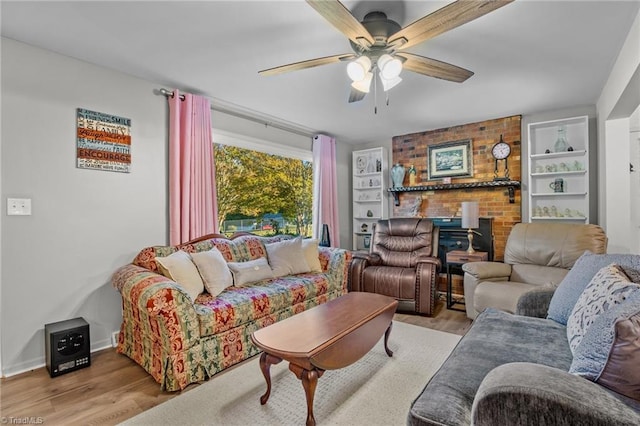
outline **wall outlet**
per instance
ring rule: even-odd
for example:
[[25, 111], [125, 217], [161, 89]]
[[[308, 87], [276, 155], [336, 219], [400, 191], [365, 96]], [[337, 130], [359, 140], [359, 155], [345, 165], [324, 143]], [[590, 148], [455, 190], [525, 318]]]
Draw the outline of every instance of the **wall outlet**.
[[113, 332], [111, 338], [112, 345], [115, 349], [116, 348], [118, 344], [118, 340], [119, 332], [117, 331], [115, 332]]
[[7, 198], [7, 215], [31, 215], [31, 199]]

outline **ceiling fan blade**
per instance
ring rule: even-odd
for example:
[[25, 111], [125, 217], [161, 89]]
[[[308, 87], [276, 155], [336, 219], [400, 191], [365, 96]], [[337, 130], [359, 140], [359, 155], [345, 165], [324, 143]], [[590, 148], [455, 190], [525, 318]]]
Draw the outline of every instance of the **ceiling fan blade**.
[[444, 62], [406, 52], [403, 52], [395, 54], [407, 60], [403, 64], [403, 68], [414, 72], [428, 76], [455, 82], [463, 82], [473, 75], [473, 72], [457, 66]]
[[367, 49], [376, 42], [369, 32], [351, 13], [339, 0], [307, 0], [307, 3], [312, 7], [330, 23], [337, 29], [355, 43], [360, 45]]
[[302, 61], [259, 71], [259, 74], [268, 76], [271, 75], [275, 75], [292, 71], [300, 70], [333, 63], [354, 58], [355, 54], [342, 54], [338, 55], [330, 56], [325, 57]]
[[389, 37], [389, 44], [393, 45], [396, 44], [398, 49], [404, 49], [415, 45], [430, 39], [438, 35], [471, 21], [512, 2], [514, 0], [494, 0], [480, 1], [458, 0], [412, 23]]
[[349, 103], [358, 102], [364, 99], [366, 95], [366, 93], [355, 89], [351, 87], [348, 101]]

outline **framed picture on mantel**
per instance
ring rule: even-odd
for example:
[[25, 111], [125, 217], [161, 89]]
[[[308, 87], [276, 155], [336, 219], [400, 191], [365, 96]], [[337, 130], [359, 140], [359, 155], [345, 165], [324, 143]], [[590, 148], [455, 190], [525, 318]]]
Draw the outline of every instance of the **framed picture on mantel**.
[[428, 146], [428, 180], [442, 179], [449, 177], [473, 177], [472, 139], [466, 139], [464, 140], [452, 141]]

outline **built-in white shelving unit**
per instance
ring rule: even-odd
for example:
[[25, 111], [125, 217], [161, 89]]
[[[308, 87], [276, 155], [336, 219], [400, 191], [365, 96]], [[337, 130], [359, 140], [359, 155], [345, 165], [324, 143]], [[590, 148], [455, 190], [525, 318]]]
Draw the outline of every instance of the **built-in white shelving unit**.
[[[583, 116], [528, 124], [528, 143], [529, 221], [571, 221], [579, 223], [589, 223], [589, 149], [588, 116]], [[566, 143], [557, 143], [563, 137]]]
[[383, 147], [356, 151], [352, 153], [353, 186], [352, 190], [353, 208], [352, 212], [353, 216], [353, 250], [367, 250], [370, 246], [372, 226], [380, 219], [388, 217], [388, 200], [386, 192], [386, 187], [388, 179], [388, 157], [387, 150]]

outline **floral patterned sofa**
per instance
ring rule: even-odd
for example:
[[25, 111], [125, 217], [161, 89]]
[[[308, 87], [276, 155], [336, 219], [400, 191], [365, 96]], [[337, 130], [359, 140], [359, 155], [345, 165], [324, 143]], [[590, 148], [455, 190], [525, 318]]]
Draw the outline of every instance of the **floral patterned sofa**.
[[287, 239], [287, 236], [265, 237], [244, 234], [228, 239], [221, 235], [214, 235], [178, 246], [156, 246], [143, 249], [130, 264], [122, 267], [113, 274], [112, 283], [122, 296], [123, 316], [117, 351], [128, 356], [151, 374], [164, 390], [175, 391], [183, 389], [191, 383], [202, 381], [221, 371], [260, 352], [249, 340], [253, 331], [340, 296], [346, 293], [351, 252], [342, 249], [319, 247], [319, 256], [322, 272], [308, 273], [265, 280], [239, 287], [229, 287], [216, 297], [203, 292], [193, 302], [181, 286], [159, 273], [155, 258], [167, 256], [179, 250], [191, 253], [209, 250], [215, 246], [223, 255], [227, 262], [244, 262], [268, 256], [265, 245]]

